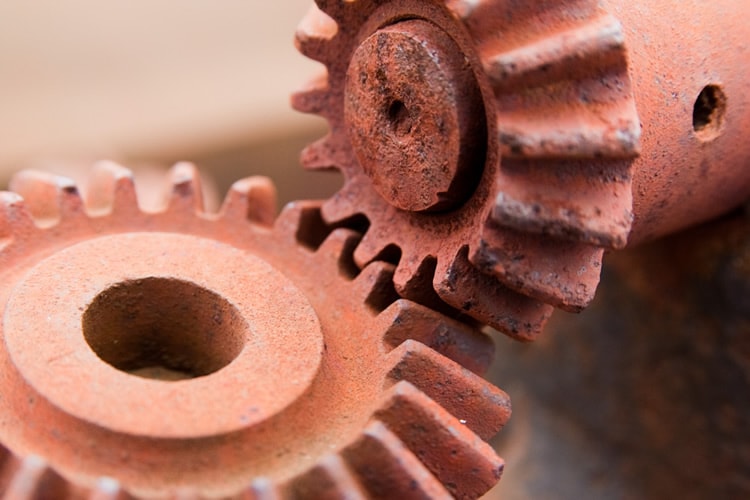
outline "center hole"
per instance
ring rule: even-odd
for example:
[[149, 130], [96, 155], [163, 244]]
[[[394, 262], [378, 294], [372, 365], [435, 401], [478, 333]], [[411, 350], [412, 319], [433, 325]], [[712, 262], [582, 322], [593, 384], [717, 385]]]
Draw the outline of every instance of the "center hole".
[[392, 131], [398, 135], [405, 135], [411, 132], [411, 122], [412, 122], [409, 110], [401, 100], [394, 100], [387, 109], [388, 120], [390, 123]]
[[211, 291], [190, 282], [164, 278], [146, 278], [119, 283], [101, 292], [86, 309], [82, 319], [83, 334], [90, 347], [104, 361], [121, 371], [142, 377], [163, 380], [182, 380], [204, 376], [215, 372], [226, 366], [240, 354], [245, 342], [247, 325], [235, 307], [225, 299]]

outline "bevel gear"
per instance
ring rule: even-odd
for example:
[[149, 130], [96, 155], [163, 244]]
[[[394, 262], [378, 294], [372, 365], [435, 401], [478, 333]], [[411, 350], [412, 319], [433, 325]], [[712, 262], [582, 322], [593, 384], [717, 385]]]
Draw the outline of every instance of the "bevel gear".
[[297, 30], [296, 41], [301, 53], [325, 65], [327, 72], [293, 97], [294, 108], [326, 117], [330, 126], [330, 135], [304, 150], [302, 163], [310, 169], [337, 168], [345, 175], [345, 186], [321, 208], [325, 221], [339, 223], [363, 214], [371, 223], [354, 256], [359, 266], [390, 257], [395, 247], [400, 253], [394, 281], [399, 294], [427, 304], [432, 293], [457, 310], [524, 341], [536, 337], [554, 306], [577, 312], [590, 302], [598, 283], [603, 249], [624, 247], [632, 222], [631, 162], [639, 153], [640, 127], [630, 82], [621, 25], [594, 0], [519, 3], [490, 0], [318, 0]]
[[2, 457], [0, 488], [6, 498], [167, 498], [320, 498], [330, 495], [406, 498], [479, 497], [499, 479], [503, 464], [486, 441], [502, 427], [511, 413], [507, 396], [477, 375], [489, 366], [493, 346], [488, 336], [415, 303], [397, 297], [392, 288], [393, 265], [376, 262], [359, 271], [351, 255], [361, 236], [350, 230], [324, 225], [316, 202], [290, 204], [274, 222], [274, 190], [266, 179], [252, 178], [234, 183], [219, 214], [205, 214], [201, 206], [199, 181], [192, 167], [183, 163], [172, 170], [173, 188], [166, 210], [148, 214], [138, 208], [130, 171], [110, 163], [98, 165], [83, 201], [72, 181], [46, 174], [22, 171], [10, 185], [19, 193], [0, 192], [0, 302], [4, 307], [0, 353], [0, 438]]

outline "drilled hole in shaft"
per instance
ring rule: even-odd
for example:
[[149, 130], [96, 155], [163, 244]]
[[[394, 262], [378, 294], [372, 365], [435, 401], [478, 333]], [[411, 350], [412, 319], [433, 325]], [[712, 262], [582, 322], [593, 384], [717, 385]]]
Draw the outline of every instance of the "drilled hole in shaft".
[[163, 380], [181, 380], [204, 376], [215, 372], [227, 365], [238, 356], [245, 343], [247, 325], [235, 307], [222, 297], [194, 283], [166, 278], [146, 278], [119, 283], [101, 292], [86, 309], [82, 320], [83, 334], [90, 347], [101, 359], [119, 370], [142, 377]]
[[708, 85], [701, 90], [694, 104], [693, 113], [693, 128], [697, 135], [702, 139], [710, 139], [717, 136], [723, 121], [726, 110], [726, 97], [720, 87], [716, 85]]
[[387, 112], [388, 120], [391, 126], [391, 130], [397, 135], [402, 136], [410, 133], [412, 126], [412, 115], [402, 100], [394, 100], [389, 106]]

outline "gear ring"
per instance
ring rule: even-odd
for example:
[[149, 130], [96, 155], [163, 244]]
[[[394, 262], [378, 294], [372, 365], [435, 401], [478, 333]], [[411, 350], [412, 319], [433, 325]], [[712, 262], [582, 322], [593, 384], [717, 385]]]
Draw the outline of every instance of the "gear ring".
[[490, 0], [402, 1], [318, 0], [296, 32], [297, 48], [305, 55], [326, 65], [327, 73], [292, 98], [295, 109], [321, 115], [329, 121], [330, 135], [305, 150], [302, 164], [311, 169], [336, 168], [344, 172], [345, 186], [322, 207], [326, 221], [343, 222], [363, 213], [371, 224], [354, 256], [359, 266], [383, 258], [394, 246], [400, 253], [394, 284], [401, 295], [426, 304], [434, 293], [455, 309], [519, 339], [530, 340], [537, 336], [552, 310], [543, 303], [577, 312], [591, 302], [598, 282], [603, 249], [624, 247], [632, 222], [631, 162], [638, 154], [640, 128], [628, 74], [622, 27], [592, 0], [532, 3], [523, 6]]
[[332, 229], [321, 223], [318, 203], [298, 202], [287, 207], [273, 224], [274, 190], [267, 180], [253, 177], [233, 185], [218, 216], [202, 213], [199, 181], [192, 167], [183, 163], [172, 170], [173, 190], [165, 212], [144, 214], [137, 206], [131, 175], [126, 169], [109, 163], [97, 166], [85, 204], [72, 181], [43, 174], [22, 171], [10, 185], [20, 193], [0, 193], [2, 298], [4, 303], [0, 427], [3, 456], [0, 488], [7, 497], [103, 498], [184, 496], [189, 497], [318, 498], [323, 494], [479, 497], [498, 480], [504, 464], [485, 441], [503, 426], [510, 413], [508, 396], [475, 374], [484, 371], [491, 360], [492, 343], [484, 334], [392, 294], [392, 265], [378, 262], [358, 272], [350, 256], [360, 236], [347, 229]]

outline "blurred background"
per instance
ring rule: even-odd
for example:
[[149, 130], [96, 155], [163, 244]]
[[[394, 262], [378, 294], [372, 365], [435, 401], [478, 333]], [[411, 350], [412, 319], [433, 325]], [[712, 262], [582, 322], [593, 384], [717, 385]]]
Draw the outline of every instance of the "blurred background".
[[[510, 499], [651, 498], [747, 498], [750, 493], [750, 308], [750, 221], [744, 212], [730, 220], [608, 257], [596, 302], [580, 316], [556, 313], [542, 340], [529, 347], [497, 336], [498, 356], [490, 377], [513, 397], [514, 417], [495, 442], [507, 462], [505, 477], [488, 497]], [[12, 171], [29, 167], [64, 173], [80, 180], [94, 160], [111, 159], [136, 170], [136, 184], [149, 185], [161, 170], [182, 159], [196, 162], [221, 194], [236, 179], [253, 174], [269, 175], [279, 186], [280, 201], [329, 197], [341, 183], [339, 175], [303, 172], [297, 161], [302, 147], [326, 133], [324, 120], [291, 111], [288, 96], [321, 68], [295, 52], [292, 34], [312, 0], [257, 1], [225, 0], [219, 4], [202, 0], [101, 1], [5, 0], [0, 3], [0, 184], [5, 185]]]
[[154, 167], [168, 166], [179, 160], [192, 160], [213, 178], [222, 191], [235, 179], [252, 174], [270, 175], [279, 185], [282, 200], [326, 197], [340, 184], [337, 175], [315, 175], [298, 169], [298, 157], [303, 145], [326, 133], [323, 119], [294, 112], [289, 105], [289, 95], [323, 67], [297, 54], [293, 42], [295, 27], [310, 5], [310, 0], [286, 0], [279, 2], [224, 0], [219, 4], [197, 0], [155, 0], [144, 2], [73, 0], [68, 2], [8, 0], [0, 3], [0, 181], [4, 186], [11, 172], [28, 167], [83, 173], [95, 159], [113, 159], [140, 172], [137, 180], [152, 176]]

